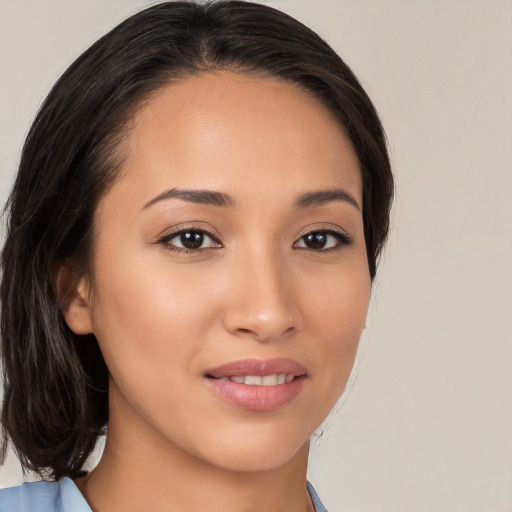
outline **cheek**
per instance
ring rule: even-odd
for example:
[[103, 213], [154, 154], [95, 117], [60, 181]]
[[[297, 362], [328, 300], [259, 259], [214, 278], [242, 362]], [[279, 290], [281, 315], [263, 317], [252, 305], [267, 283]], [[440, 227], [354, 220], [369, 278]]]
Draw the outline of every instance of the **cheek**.
[[322, 272], [316, 271], [310, 274], [304, 290], [311, 290], [304, 296], [305, 304], [304, 308], [311, 310], [309, 316], [314, 320], [316, 324], [325, 334], [329, 338], [328, 333], [332, 332], [334, 338], [343, 339], [361, 331], [364, 326], [368, 309], [370, 297], [371, 283], [364, 253], [359, 251], [343, 265], [338, 266], [335, 270], [328, 268]]
[[315, 339], [318, 344], [318, 356], [321, 362], [318, 366], [323, 374], [325, 388], [330, 390], [339, 396], [345, 385], [353, 365], [361, 334], [365, 324], [370, 298], [371, 283], [366, 266], [360, 266], [339, 275], [339, 279], [331, 279], [325, 286], [322, 293], [319, 293], [317, 299], [311, 298], [311, 308], [315, 310], [311, 315], [315, 320]]
[[[98, 259], [97, 268], [102, 270], [96, 274], [97, 290], [96, 301], [93, 297], [93, 317], [95, 332], [112, 375], [120, 379], [123, 375], [127, 378], [137, 375], [141, 378], [152, 380], [161, 367], [162, 372], [172, 364], [184, 366], [201, 349], [201, 341], [216, 317], [216, 306], [209, 288], [216, 289], [213, 282], [204, 282], [199, 272], [187, 272], [180, 268], [176, 270], [168, 264], [161, 264], [159, 260], [149, 264], [126, 258], [110, 258], [108, 264]], [[116, 260], [115, 265], [109, 263]]]

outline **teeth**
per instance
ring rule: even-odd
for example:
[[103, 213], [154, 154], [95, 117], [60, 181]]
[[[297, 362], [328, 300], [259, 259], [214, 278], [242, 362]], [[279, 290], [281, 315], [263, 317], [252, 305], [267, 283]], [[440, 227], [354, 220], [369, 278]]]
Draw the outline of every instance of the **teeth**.
[[245, 379], [244, 383], [247, 385], [261, 385], [262, 383], [262, 377], [260, 376], [246, 376]]
[[274, 375], [270, 375], [262, 377], [262, 385], [266, 386], [270, 386], [277, 385], [278, 378], [277, 374], [272, 374]]
[[239, 376], [223, 377], [218, 380], [224, 381], [229, 380], [238, 383], [248, 385], [255, 385], [272, 386], [291, 382], [294, 378], [294, 374], [271, 374], [273, 375], [261, 376], [248, 375], [246, 376]]

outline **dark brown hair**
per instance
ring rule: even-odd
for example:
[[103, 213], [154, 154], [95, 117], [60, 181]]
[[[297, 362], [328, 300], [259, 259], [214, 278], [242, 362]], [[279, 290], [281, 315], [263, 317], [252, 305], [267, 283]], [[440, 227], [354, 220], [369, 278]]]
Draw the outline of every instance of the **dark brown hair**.
[[93, 216], [99, 198], [115, 180], [121, 162], [114, 157], [132, 113], [151, 92], [182, 77], [219, 69], [277, 77], [304, 88], [326, 105], [343, 126], [359, 158], [363, 180], [363, 218], [370, 276], [374, 279], [378, 258], [388, 232], [393, 185], [384, 133], [374, 107], [351, 70], [319, 36], [293, 18], [268, 6], [238, 1], [223, 1], [200, 4], [188, 2], [164, 2], [130, 17], [94, 44], [69, 67], [46, 98], [27, 136], [15, 184], [6, 207], [7, 235], [2, 255], [1, 326], [4, 390], [2, 417], [5, 444], [10, 439], [24, 468], [54, 477], [77, 476], [108, 420], [108, 372], [94, 336], [77, 336], [66, 326], [51, 281], [52, 268], [67, 260], [87, 271]]

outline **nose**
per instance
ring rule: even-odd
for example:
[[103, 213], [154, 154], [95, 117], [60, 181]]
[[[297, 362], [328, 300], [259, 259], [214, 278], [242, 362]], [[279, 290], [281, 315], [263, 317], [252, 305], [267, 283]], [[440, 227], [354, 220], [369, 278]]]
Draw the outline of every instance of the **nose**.
[[271, 250], [264, 255], [261, 250], [253, 255], [240, 255], [230, 272], [232, 278], [228, 292], [229, 296], [228, 304], [224, 317], [224, 324], [227, 331], [239, 337], [251, 338], [261, 342], [270, 342], [290, 333], [296, 329], [297, 314], [291, 277], [275, 252]]

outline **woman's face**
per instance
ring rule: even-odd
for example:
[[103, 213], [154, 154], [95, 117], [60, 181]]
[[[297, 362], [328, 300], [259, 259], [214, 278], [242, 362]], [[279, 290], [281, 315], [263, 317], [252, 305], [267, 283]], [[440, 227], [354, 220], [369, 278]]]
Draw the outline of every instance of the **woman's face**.
[[68, 315], [69, 325], [77, 331], [94, 331], [111, 374], [110, 425], [120, 436], [135, 431], [139, 445], [191, 455], [213, 466], [239, 470], [258, 470], [279, 467], [295, 455], [328, 414], [342, 392], [350, 372], [367, 312], [370, 290], [362, 217], [362, 184], [358, 160], [346, 135], [326, 108], [296, 86], [274, 79], [249, 77], [225, 72], [188, 78], [157, 92], [138, 112], [122, 149], [126, 156], [119, 179], [100, 201], [96, 213], [93, 265], [82, 315]]

